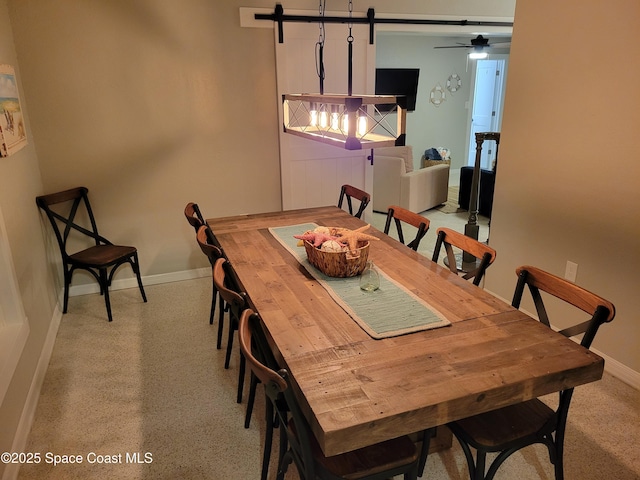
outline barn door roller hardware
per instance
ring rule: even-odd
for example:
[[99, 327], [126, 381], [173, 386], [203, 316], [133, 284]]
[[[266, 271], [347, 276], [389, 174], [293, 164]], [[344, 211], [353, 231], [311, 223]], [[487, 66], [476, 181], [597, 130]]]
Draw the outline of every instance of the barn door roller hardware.
[[317, 16], [297, 15], [285, 15], [284, 10], [281, 4], [276, 4], [274, 13], [270, 14], [255, 14], [254, 18], [257, 20], [270, 20], [278, 23], [278, 33], [279, 43], [284, 43], [283, 24], [287, 22], [310, 23], [317, 23], [320, 21], [327, 23], [342, 23], [365, 24], [369, 24], [369, 44], [374, 44], [374, 24], [430, 25], [473, 26], [512, 27], [514, 22], [485, 21], [453, 20], [413, 19], [379, 18], [375, 18], [375, 12], [373, 8], [368, 8], [366, 17]]

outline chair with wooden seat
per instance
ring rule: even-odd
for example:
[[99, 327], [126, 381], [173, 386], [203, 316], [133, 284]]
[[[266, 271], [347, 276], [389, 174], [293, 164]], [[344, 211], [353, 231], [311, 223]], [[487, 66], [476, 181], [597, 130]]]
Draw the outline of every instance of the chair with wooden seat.
[[189, 223], [194, 229], [197, 234], [199, 228], [205, 224], [205, 221], [199, 209], [198, 205], [190, 201], [185, 207], [184, 214], [186, 218]]
[[[36, 197], [37, 206], [45, 212], [53, 228], [61, 254], [64, 280], [64, 296], [63, 313], [67, 312], [70, 286], [73, 274], [77, 270], [85, 270], [95, 277], [100, 287], [100, 293], [104, 296], [109, 323], [113, 320], [109, 292], [115, 272], [126, 263], [130, 265], [136, 277], [143, 301], [147, 301], [141, 278], [137, 250], [134, 246], [115, 245], [99, 234], [95, 218], [90, 204], [87, 187], [78, 187], [55, 193]], [[75, 249], [78, 245], [83, 245], [73, 253], [68, 252], [71, 247]]]
[[[201, 226], [205, 225], [208, 227], [208, 224], [204, 218], [200, 210], [198, 205], [192, 202], [188, 202], [185, 208], [184, 214], [188, 222], [195, 230], [196, 234]], [[218, 240], [213, 232], [210, 227], [206, 231], [208, 242], [212, 245], [216, 246], [220, 249], [222, 248]]]
[[[232, 266], [225, 258], [218, 258], [213, 267], [213, 280], [217, 289], [221, 299], [225, 302], [227, 308], [225, 310], [229, 312], [229, 324], [224, 369], [229, 368], [232, 351], [235, 332], [238, 330], [238, 325], [241, 313], [248, 306], [246, 293], [239, 288]], [[245, 360], [243, 355], [240, 355], [240, 361], [238, 381], [237, 403], [241, 403], [242, 398], [245, 374]], [[224, 323], [224, 310], [220, 310], [219, 323], [220, 329]]]
[[[434, 262], [438, 261], [439, 255], [443, 246], [445, 248], [448, 266], [453, 273], [460, 274], [465, 279], [472, 280], [474, 285], [479, 285], [484, 275], [486, 270], [494, 261], [496, 257], [496, 251], [488, 245], [463, 234], [448, 228], [440, 227], [437, 231], [437, 239], [432, 258]], [[476, 259], [472, 267], [464, 271], [459, 270], [455, 253], [453, 247], [457, 248], [463, 252], [468, 254]]]
[[398, 206], [393, 205], [388, 207], [386, 222], [384, 229], [384, 234], [389, 234], [392, 219], [395, 222], [398, 238], [401, 243], [405, 244], [402, 228], [402, 224], [403, 222], [417, 228], [417, 232], [415, 238], [405, 245], [407, 246], [415, 251], [417, 251], [420, 242], [427, 232], [430, 225], [430, 220], [420, 215]]
[[[246, 316], [250, 319], [249, 322], [254, 321], [258, 322], [253, 327], [251, 334], [250, 346], [252, 353], [259, 363], [267, 367], [272, 370], [279, 371], [280, 367], [267, 341], [263, 330], [259, 323], [259, 317], [251, 310], [249, 309], [244, 311], [241, 317], [240, 325], [242, 325], [242, 317]], [[280, 422], [275, 414], [273, 406], [265, 392], [265, 438], [263, 452], [261, 480], [267, 480], [272, 448], [274, 428], [278, 427]], [[249, 396], [251, 402], [255, 398], [256, 388], [262, 382], [250, 367], [253, 394]], [[247, 405], [247, 416], [250, 418], [249, 405], [253, 406], [253, 403]], [[249, 427], [248, 423], [245, 423], [245, 428]], [[285, 410], [287, 406], [281, 405]]]
[[[551, 462], [554, 466], [556, 480], [564, 479], [563, 464], [563, 448], [567, 416], [573, 392], [573, 387], [559, 392], [559, 400], [555, 409], [536, 399], [488, 412], [451, 423], [449, 427], [460, 443], [467, 459], [470, 476], [473, 480], [492, 479], [500, 466], [510, 455], [527, 446], [538, 443], [544, 444], [548, 450]], [[603, 323], [612, 321], [615, 315], [615, 308], [613, 304], [599, 296], [567, 280], [531, 266], [522, 266], [517, 269], [518, 280], [511, 305], [519, 309], [525, 288], [529, 289], [540, 321], [550, 327], [549, 319], [544, 302], [558, 302], [553, 297], [587, 314], [587, 320], [559, 331], [568, 337], [584, 334], [580, 343], [584, 348], [589, 348], [599, 328]], [[499, 452], [489, 467], [485, 474], [486, 455], [490, 452]], [[472, 456], [471, 448], [476, 449], [476, 460]]]
[[259, 351], [266, 352], [269, 348], [258, 317], [250, 308], [242, 313], [239, 328], [239, 339], [241, 350], [250, 368], [263, 384], [267, 398], [271, 404], [280, 424], [280, 450], [277, 479], [282, 480], [291, 462], [296, 465], [301, 480], [330, 479], [343, 479], [380, 480], [402, 474], [406, 480], [417, 478], [417, 472], [419, 456], [414, 443], [409, 437], [405, 436], [346, 453], [328, 457], [323, 454], [303, 415], [301, 408], [291, 386], [290, 374], [284, 369], [275, 370], [261, 361], [254, 353], [257, 346]]
[[[207, 230], [211, 229], [205, 224], [200, 226], [197, 232], [196, 239], [199, 246], [202, 251], [208, 259], [212, 268], [215, 264], [217, 260], [224, 257], [223, 251], [218, 247], [210, 243]], [[210, 324], [213, 324], [218, 294], [218, 291], [212, 278], [212, 299], [210, 313]], [[221, 323], [219, 322], [217, 336], [217, 348], [221, 349], [222, 332], [223, 328]], [[224, 301], [220, 300], [221, 317], [225, 308]]]
[[[341, 190], [338, 203], [338, 208], [342, 208], [345, 197], [346, 198], [349, 214], [355, 216], [356, 218], [360, 218], [371, 199], [370, 195], [364, 191], [350, 185], [346, 184], [341, 187]], [[354, 208], [352, 202], [353, 197], [360, 202], [359, 208], [354, 215]]]

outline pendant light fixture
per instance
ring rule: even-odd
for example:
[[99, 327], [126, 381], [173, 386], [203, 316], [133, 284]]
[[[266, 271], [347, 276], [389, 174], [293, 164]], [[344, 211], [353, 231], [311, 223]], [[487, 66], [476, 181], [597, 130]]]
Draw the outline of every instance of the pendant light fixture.
[[352, 0], [348, 2], [349, 11], [348, 56], [348, 94], [324, 94], [324, 22], [325, 0], [320, 0], [320, 32], [316, 48], [317, 68], [320, 90], [318, 94], [283, 94], [284, 132], [349, 150], [369, 149], [378, 147], [401, 146], [405, 145], [406, 127], [406, 97], [388, 95], [354, 95], [352, 91], [352, 64], [353, 56], [352, 13], [353, 7]]

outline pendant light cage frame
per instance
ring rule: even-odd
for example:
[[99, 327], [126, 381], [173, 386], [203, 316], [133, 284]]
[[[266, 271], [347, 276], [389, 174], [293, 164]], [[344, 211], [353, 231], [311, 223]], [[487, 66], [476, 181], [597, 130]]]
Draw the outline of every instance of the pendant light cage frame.
[[406, 139], [406, 100], [405, 96], [380, 95], [302, 94], [284, 94], [283, 98], [283, 124], [284, 132], [350, 150], [355, 150], [394, 146], [404, 146]]

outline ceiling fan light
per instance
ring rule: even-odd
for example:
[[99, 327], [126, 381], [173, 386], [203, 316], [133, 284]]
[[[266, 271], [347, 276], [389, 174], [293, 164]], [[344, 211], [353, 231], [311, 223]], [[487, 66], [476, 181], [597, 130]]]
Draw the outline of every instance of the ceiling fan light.
[[488, 53], [483, 51], [472, 51], [474, 52], [470, 52], [468, 56], [470, 60], [471, 59], [476, 60], [481, 59], [485, 59], [488, 57]]

